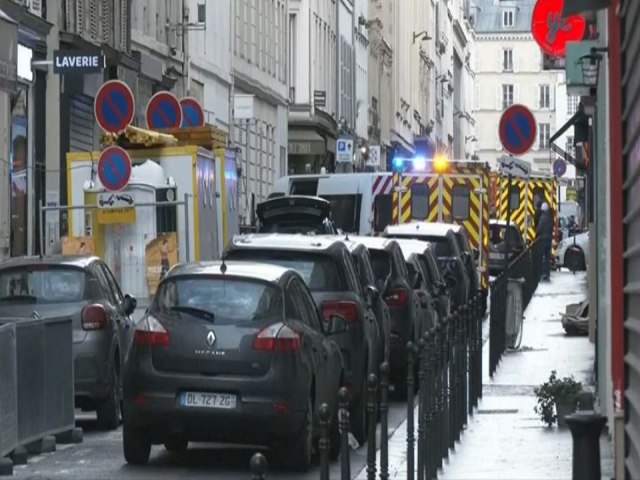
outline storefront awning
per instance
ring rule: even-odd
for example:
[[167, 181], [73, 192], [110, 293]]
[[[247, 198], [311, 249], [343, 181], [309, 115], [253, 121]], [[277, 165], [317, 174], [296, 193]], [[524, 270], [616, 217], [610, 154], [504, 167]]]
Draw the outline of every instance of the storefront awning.
[[584, 117], [584, 112], [578, 111], [552, 136], [549, 138], [550, 144], [554, 142], [564, 134], [568, 129], [576, 124], [580, 120]]
[[297, 129], [288, 131], [288, 155], [324, 155], [326, 151], [326, 142], [324, 138], [315, 131], [307, 129]]
[[565, 0], [563, 10], [563, 16], [567, 16], [571, 14], [584, 13], [582, 12], [594, 11], [603, 9], [608, 8], [610, 4], [610, 0]]

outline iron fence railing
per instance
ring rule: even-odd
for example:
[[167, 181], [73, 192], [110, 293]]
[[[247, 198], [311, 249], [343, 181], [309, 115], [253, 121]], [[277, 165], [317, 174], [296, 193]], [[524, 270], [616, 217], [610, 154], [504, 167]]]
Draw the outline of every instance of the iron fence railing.
[[[460, 438], [469, 416], [477, 406], [482, 394], [482, 322], [484, 315], [484, 300], [479, 293], [465, 305], [424, 333], [417, 343], [410, 342], [407, 346], [407, 452], [407, 480], [435, 478], [450, 450]], [[367, 406], [369, 428], [367, 446], [366, 476], [368, 480], [389, 479], [388, 419], [389, 403], [389, 364], [383, 363], [380, 369], [380, 383], [374, 374], [369, 375]], [[348, 392], [344, 387], [339, 393], [339, 423], [341, 434], [341, 480], [351, 480], [350, 464]], [[320, 459], [320, 480], [330, 480], [329, 459], [327, 453], [330, 449], [327, 422], [331, 415], [327, 408], [320, 407], [321, 438], [319, 443]], [[267, 479], [267, 459], [260, 453], [256, 453], [251, 460], [250, 466], [253, 480]], [[381, 428], [378, 446], [376, 434], [378, 416]]]

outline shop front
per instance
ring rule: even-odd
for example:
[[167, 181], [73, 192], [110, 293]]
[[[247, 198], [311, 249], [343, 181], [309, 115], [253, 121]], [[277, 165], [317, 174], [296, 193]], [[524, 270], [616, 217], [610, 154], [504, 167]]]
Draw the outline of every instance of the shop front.
[[288, 137], [288, 159], [287, 174], [321, 173], [323, 166], [327, 172], [335, 172], [335, 158], [337, 133], [335, 121], [329, 116], [323, 112], [317, 110], [313, 113], [292, 111], [289, 116]]

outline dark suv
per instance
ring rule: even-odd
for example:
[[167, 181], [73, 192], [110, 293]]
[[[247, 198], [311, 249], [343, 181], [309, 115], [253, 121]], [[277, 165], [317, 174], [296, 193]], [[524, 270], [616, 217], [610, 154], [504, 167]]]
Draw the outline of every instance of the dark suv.
[[411, 238], [426, 241], [433, 245], [440, 269], [448, 284], [453, 307], [458, 308], [465, 304], [470, 297], [471, 288], [470, 281], [460, 248], [458, 239], [450, 224], [422, 222], [413, 222], [397, 225], [390, 225], [385, 229], [384, 236], [392, 238]]
[[331, 218], [331, 203], [319, 197], [307, 196], [279, 196], [268, 199], [256, 206], [256, 214], [258, 218], [258, 233], [302, 233], [325, 234], [337, 234], [337, 229]]
[[389, 348], [388, 341], [390, 333], [390, 311], [378, 288], [375, 274], [370, 254], [366, 246], [361, 243], [352, 240], [347, 237], [343, 241], [349, 250], [353, 259], [367, 301], [373, 310], [381, 334], [380, 339], [380, 351], [384, 352], [384, 359], [388, 361], [389, 357]]
[[107, 265], [98, 258], [89, 256], [49, 256], [13, 258], [0, 264], [0, 317], [30, 317], [36, 313], [40, 316], [58, 316], [71, 317], [73, 322], [73, 347], [75, 406], [85, 411], [96, 410], [99, 427], [113, 430], [119, 426], [121, 414], [121, 369], [126, 351], [131, 339], [131, 315], [136, 307], [136, 301], [132, 296], [122, 294], [118, 284]]
[[378, 373], [378, 368], [382, 360], [382, 353], [379, 349], [381, 335], [374, 314], [366, 299], [352, 258], [347, 248], [340, 239], [333, 237], [281, 234], [254, 234], [234, 237], [223, 254], [223, 258], [229, 260], [257, 261], [279, 265], [298, 271], [306, 282], [321, 313], [324, 322], [328, 322], [334, 314], [343, 317], [347, 323], [347, 331], [334, 337], [341, 349], [345, 365], [345, 383], [351, 390], [352, 432], [360, 444], [364, 443], [366, 436], [366, 386], [368, 373]]
[[379, 237], [366, 237], [358, 236], [349, 238], [353, 241], [364, 244], [369, 251], [371, 257], [378, 288], [390, 311], [389, 361], [391, 370], [391, 379], [396, 389], [402, 396], [406, 391], [406, 345], [408, 341], [416, 341], [427, 326], [425, 318], [422, 314], [419, 298], [411, 287], [408, 270], [401, 250], [396, 241]]

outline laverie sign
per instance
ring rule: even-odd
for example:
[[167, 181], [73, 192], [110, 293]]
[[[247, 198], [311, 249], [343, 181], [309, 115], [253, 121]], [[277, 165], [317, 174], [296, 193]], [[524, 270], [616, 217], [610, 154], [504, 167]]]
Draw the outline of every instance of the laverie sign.
[[54, 51], [53, 62], [53, 69], [54, 73], [96, 73], [102, 71], [105, 67], [105, 58], [102, 54], [93, 52], [73, 51], [66, 51], [59, 50]]

